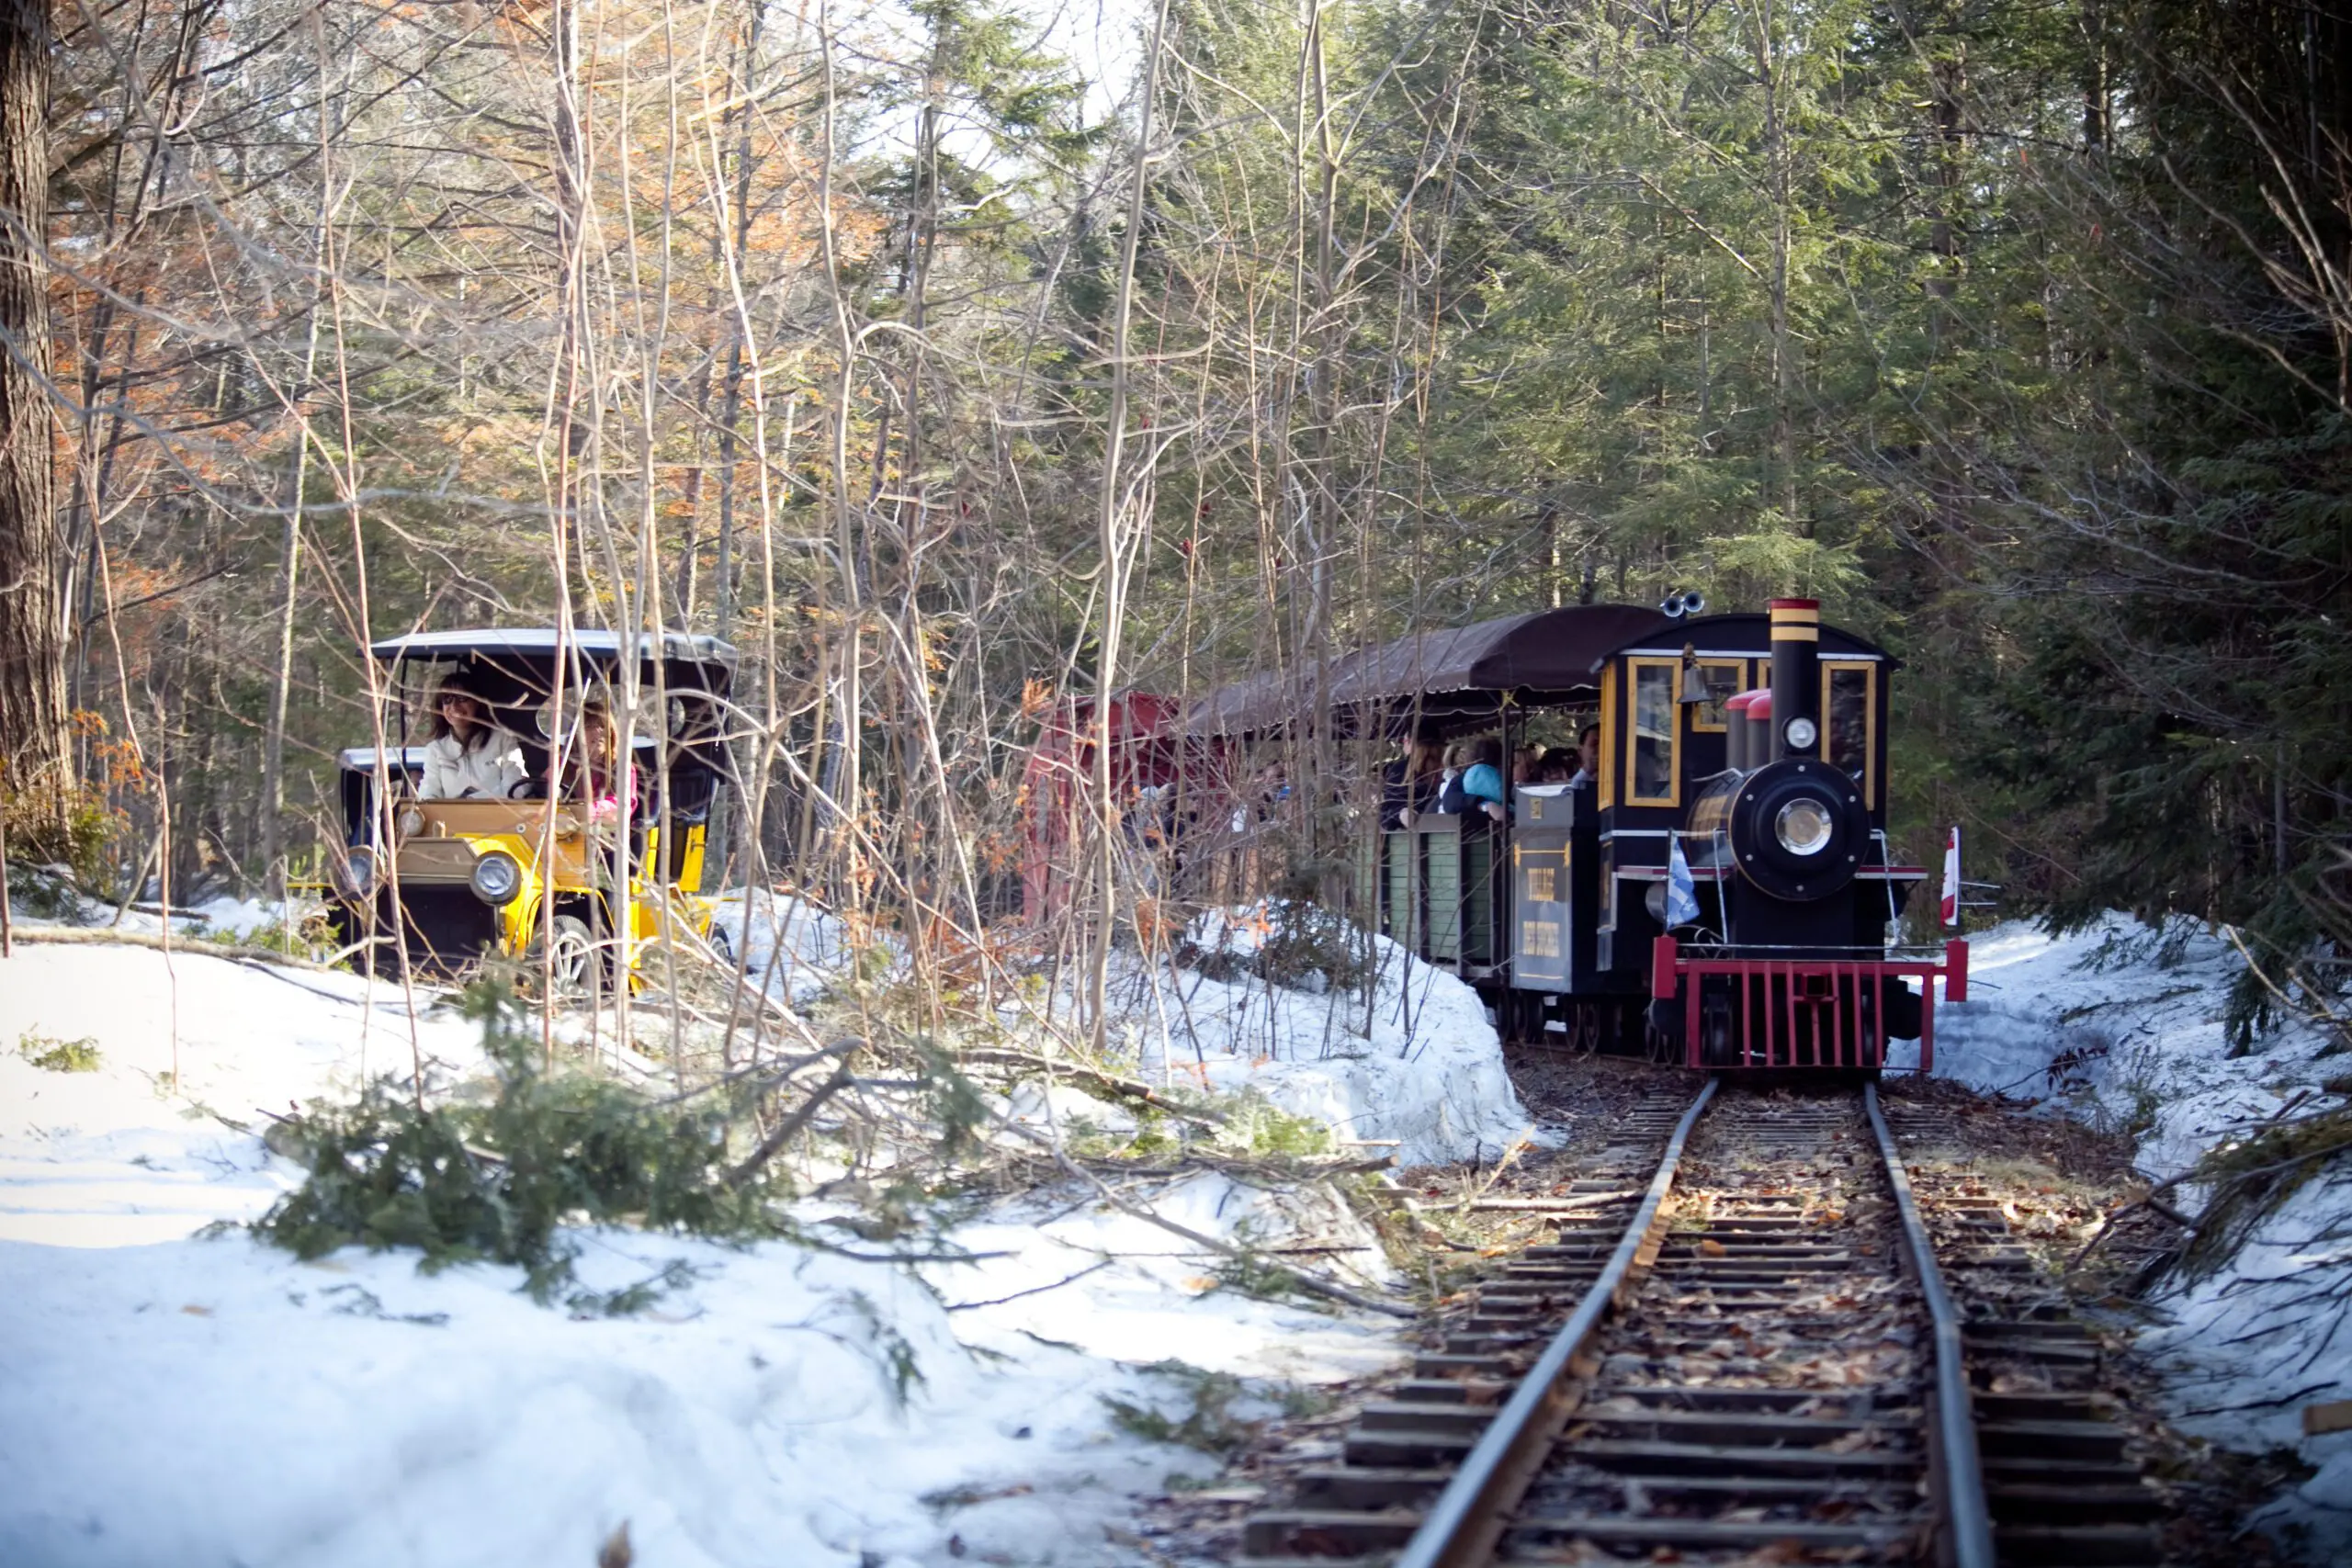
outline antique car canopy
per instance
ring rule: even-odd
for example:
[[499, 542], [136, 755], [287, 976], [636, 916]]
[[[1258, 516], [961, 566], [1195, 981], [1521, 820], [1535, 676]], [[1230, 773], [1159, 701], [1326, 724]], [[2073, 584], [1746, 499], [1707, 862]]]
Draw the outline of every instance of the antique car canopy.
[[[621, 635], [608, 630], [577, 629], [566, 635], [550, 626], [424, 632], [381, 639], [370, 645], [368, 652], [381, 661], [465, 662], [544, 666], [551, 664], [560, 647], [571, 660], [601, 670], [618, 666], [625, 647]], [[693, 672], [695, 684], [721, 693], [728, 688], [738, 659], [735, 648], [712, 637], [680, 633], [641, 634], [634, 641], [641, 679], [650, 679], [654, 661], [661, 660], [673, 679]]]
[[1242, 736], [1280, 728], [1320, 707], [1329, 711], [1342, 732], [1419, 728], [1437, 733], [1489, 724], [1506, 698], [1520, 706], [1555, 705], [1589, 699], [1596, 694], [1595, 667], [1611, 651], [1649, 637], [1674, 637], [1683, 625], [1654, 608], [1612, 604], [1563, 607], [1417, 634], [1335, 658], [1324, 669], [1318, 702], [1316, 668], [1306, 665], [1261, 673], [1211, 692], [1193, 705], [1186, 718], [1194, 733]]

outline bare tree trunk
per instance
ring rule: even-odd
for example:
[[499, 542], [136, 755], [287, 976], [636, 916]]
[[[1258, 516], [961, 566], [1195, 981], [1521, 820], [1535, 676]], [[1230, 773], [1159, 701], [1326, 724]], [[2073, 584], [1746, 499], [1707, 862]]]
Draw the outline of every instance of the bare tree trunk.
[[1149, 147], [1167, 9], [1163, 0], [1149, 39], [1139, 106], [1133, 173], [1112, 319], [1111, 395], [1098, 503], [1102, 619], [1096, 679], [1093, 784], [1097, 841], [1095, 860], [1096, 929], [1085, 981], [1091, 1049], [1099, 1058], [1107, 1045], [1108, 968], [1116, 926], [1117, 803], [1114, 797], [1113, 703], [1118, 676], [1117, 659], [1125, 608], [1122, 564], [1128, 555], [1121, 524], [1120, 469], [1124, 452], [1130, 380], [1128, 341], [1136, 270], [1149, 175]]
[[301, 406], [316, 374], [320, 334], [320, 302], [327, 257], [329, 222], [334, 201], [332, 176], [333, 119], [325, 85], [332, 66], [322, 17], [314, 20], [320, 56], [320, 187], [314, 263], [320, 276], [310, 314], [302, 373], [288, 407], [295, 445], [288, 475], [281, 552], [281, 573], [277, 644], [265, 747], [262, 816], [265, 897], [282, 900], [288, 881], [282, 845], [285, 734], [292, 675], [300, 584], [302, 509], [312, 434]]
[[0, 779], [27, 803], [28, 818], [62, 833], [72, 780], [49, 383], [52, 365], [45, 254], [48, 218], [46, 118], [51, 81], [51, 28], [47, 0], [0, 0], [0, 333], [6, 349], [0, 360]]

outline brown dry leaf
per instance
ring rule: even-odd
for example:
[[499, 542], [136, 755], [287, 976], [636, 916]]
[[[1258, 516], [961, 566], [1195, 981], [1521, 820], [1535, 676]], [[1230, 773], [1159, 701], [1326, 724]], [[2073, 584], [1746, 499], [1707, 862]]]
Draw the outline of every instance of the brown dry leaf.
[[186, 1314], [205, 1317], [213, 1316], [213, 1308], [198, 1304], [190, 1303], [182, 1306], [179, 1310]]
[[1839, 1454], [1850, 1454], [1875, 1444], [1880, 1435], [1875, 1427], [1866, 1425], [1836, 1439], [1826, 1447], [1826, 1451]]
[[1727, 1248], [1721, 1243], [1711, 1238], [1702, 1239], [1699, 1245], [1699, 1249], [1702, 1255], [1713, 1258], [1720, 1258], [1727, 1255]]

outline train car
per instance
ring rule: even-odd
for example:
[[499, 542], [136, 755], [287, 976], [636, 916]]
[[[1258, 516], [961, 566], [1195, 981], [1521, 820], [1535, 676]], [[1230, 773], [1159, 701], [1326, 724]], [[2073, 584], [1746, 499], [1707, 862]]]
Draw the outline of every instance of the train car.
[[1775, 599], [1767, 612], [1707, 615], [1698, 595], [1681, 595], [1653, 610], [1620, 605], [1566, 607], [1411, 637], [1333, 661], [1317, 679], [1321, 701], [1303, 703], [1299, 687], [1263, 675], [1204, 697], [1188, 715], [1195, 730], [1240, 739], [1313, 721], [1358, 738], [1498, 736], [1505, 751], [1549, 715], [1593, 716], [1600, 728], [1598, 775], [1577, 785], [1513, 789], [1507, 817], [1426, 814], [1366, 833], [1358, 897], [1385, 935], [1478, 987], [1508, 1035], [1606, 1046], [1634, 1042], [1694, 1068], [1880, 1068], [1890, 1039], [1919, 1039], [1923, 1070], [1932, 1066], [1935, 987], [1954, 1001], [1966, 996], [1965, 946], [1894, 947], [1895, 925], [1926, 871], [1894, 862], [1886, 831], [1889, 696], [1899, 662], [1871, 641], [1822, 623], [1815, 600]]

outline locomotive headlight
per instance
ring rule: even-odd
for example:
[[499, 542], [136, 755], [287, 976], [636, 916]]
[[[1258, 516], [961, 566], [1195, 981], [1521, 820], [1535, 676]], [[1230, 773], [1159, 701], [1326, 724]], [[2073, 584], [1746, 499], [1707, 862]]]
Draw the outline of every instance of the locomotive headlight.
[[1791, 752], [1810, 752], [1819, 739], [1818, 727], [1813, 719], [1800, 716], [1790, 720], [1784, 730], [1784, 737]]
[[424, 816], [419, 808], [410, 805], [401, 810], [396, 819], [395, 825], [398, 836], [402, 840], [412, 838], [422, 832], [425, 825]]
[[1782, 807], [1775, 820], [1775, 834], [1781, 847], [1796, 856], [1808, 857], [1820, 853], [1828, 847], [1834, 835], [1835, 821], [1829, 805], [1815, 797], [1802, 796]]
[[497, 907], [510, 903], [519, 893], [523, 880], [520, 865], [514, 857], [503, 852], [492, 851], [477, 861], [469, 878], [469, 886], [475, 897], [487, 905]]

